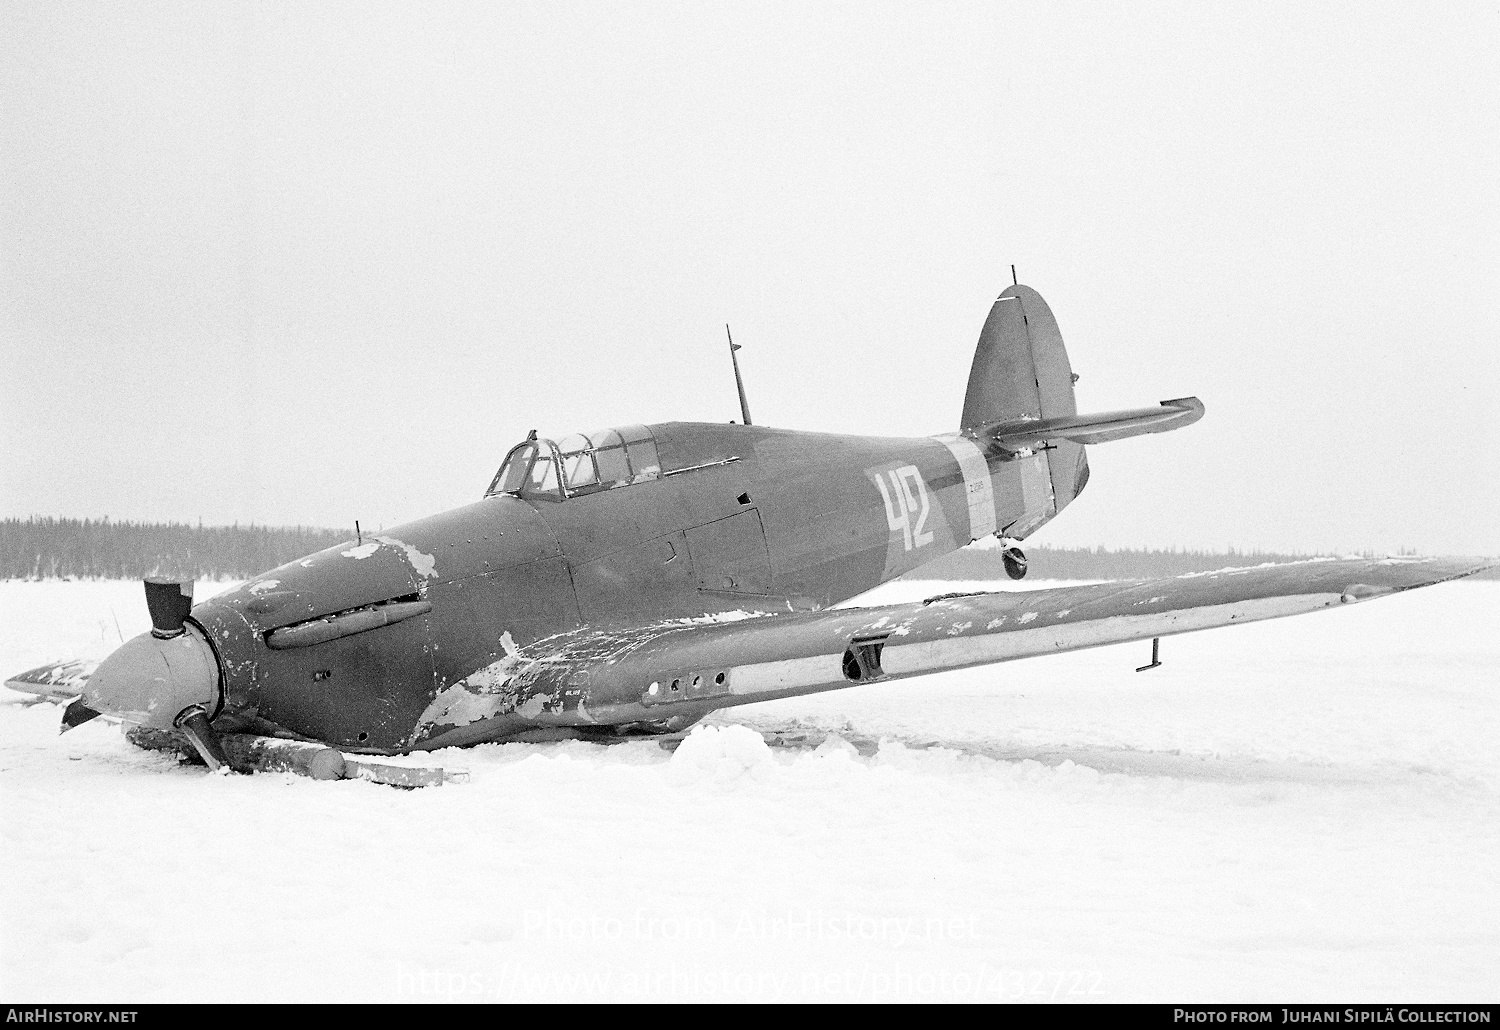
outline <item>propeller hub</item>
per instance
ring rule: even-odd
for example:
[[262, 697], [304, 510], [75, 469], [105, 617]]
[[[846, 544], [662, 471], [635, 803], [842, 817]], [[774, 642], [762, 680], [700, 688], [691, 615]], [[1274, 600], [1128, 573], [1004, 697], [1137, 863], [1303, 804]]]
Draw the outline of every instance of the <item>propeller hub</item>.
[[180, 714], [196, 705], [211, 713], [218, 707], [220, 674], [215, 656], [201, 629], [188, 622], [178, 634], [165, 638], [154, 632], [142, 634], [124, 643], [98, 666], [87, 682], [82, 698], [87, 707], [129, 722], [164, 730], [172, 730]]

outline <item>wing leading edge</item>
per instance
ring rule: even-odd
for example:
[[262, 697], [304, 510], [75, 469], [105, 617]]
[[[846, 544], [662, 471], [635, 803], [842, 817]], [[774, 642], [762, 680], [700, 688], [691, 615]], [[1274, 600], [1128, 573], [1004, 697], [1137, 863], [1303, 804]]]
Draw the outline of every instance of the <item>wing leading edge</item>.
[[1391, 558], [1387, 559], [1328, 559], [1160, 579], [1053, 588], [1033, 591], [943, 595], [917, 603], [751, 618], [733, 622], [661, 624], [622, 630], [586, 630], [531, 645], [509, 670], [504, 692], [538, 725], [578, 725], [664, 719], [729, 706], [929, 673], [1281, 617], [1330, 608], [1460, 578], [1499, 564], [1495, 559]]

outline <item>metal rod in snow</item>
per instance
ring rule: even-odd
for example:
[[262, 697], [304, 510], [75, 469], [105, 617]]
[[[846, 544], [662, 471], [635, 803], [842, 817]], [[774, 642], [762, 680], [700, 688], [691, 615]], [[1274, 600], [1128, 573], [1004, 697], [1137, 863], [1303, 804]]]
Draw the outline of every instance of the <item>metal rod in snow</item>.
[[736, 382], [742, 417], [743, 424], [748, 425], [752, 423], [737, 357], [735, 352], [741, 348], [733, 342], [729, 326], [726, 322], [726, 329]]

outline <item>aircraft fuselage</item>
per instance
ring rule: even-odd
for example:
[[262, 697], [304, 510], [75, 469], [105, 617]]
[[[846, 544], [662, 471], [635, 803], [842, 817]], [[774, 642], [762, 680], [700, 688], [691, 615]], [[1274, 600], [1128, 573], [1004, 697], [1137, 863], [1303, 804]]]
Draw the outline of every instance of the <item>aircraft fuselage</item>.
[[699, 617], [720, 613], [813, 610], [848, 599], [986, 534], [1025, 538], [1077, 494], [1087, 476], [1080, 446], [1017, 456], [960, 436], [905, 439], [840, 436], [734, 425], [669, 423], [648, 427], [661, 461], [655, 474], [591, 492], [527, 491], [500, 495], [330, 548], [275, 569], [193, 608], [192, 617], [212, 643], [223, 674], [223, 717], [258, 732], [285, 730], [352, 750], [392, 751], [511, 736], [531, 725], [524, 712], [469, 720], [453, 700], [458, 685], [482, 694], [513, 653], [538, 640], [577, 629]]

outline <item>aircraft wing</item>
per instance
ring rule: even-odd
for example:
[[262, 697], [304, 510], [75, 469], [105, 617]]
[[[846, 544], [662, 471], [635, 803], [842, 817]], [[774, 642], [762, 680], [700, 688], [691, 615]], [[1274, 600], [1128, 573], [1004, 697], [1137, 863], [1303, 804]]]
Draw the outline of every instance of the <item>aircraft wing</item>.
[[1498, 564], [1500, 559], [1405, 558], [1326, 559], [1158, 579], [1020, 591], [949, 594], [914, 603], [744, 618], [737, 621], [671, 623], [614, 631], [590, 629], [526, 647], [510, 685], [537, 702], [535, 710], [564, 715], [568, 697], [585, 698], [590, 720], [614, 721], [643, 706], [667, 719], [681, 703], [708, 698], [720, 707], [1009, 660], [1237, 624], [1331, 608], [1459, 578]]
[[4, 686], [12, 690], [54, 700], [71, 700], [80, 696], [88, 679], [99, 663], [86, 660], [67, 660], [54, 662], [19, 674], [5, 681]]
[[991, 423], [978, 427], [972, 431], [975, 436], [995, 442], [1007, 450], [1036, 449], [1056, 440], [1068, 440], [1083, 444], [1098, 444], [1144, 434], [1170, 431], [1197, 422], [1204, 414], [1204, 405], [1195, 396], [1163, 401], [1156, 407], [1132, 409], [1093, 414]]

